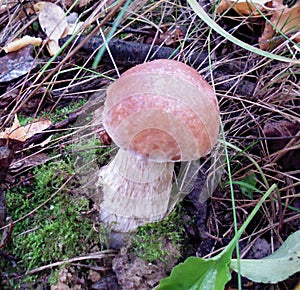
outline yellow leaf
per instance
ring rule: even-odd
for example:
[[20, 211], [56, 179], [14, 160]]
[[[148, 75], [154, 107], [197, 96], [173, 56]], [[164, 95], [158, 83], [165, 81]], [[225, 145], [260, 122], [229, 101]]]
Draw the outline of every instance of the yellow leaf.
[[[0, 138], [14, 139], [23, 142], [34, 135], [41, 132], [47, 128], [51, 125], [51, 121], [46, 119], [40, 119], [31, 123], [30, 123], [25, 126], [21, 126], [18, 119], [17, 115], [15, 115], [14, 121], [11, 127], [11, 128], [6, 129], [4, 132], [0, 132]], [[43, 144], [39, 144], [41, 145], [45, 145], [44, 142]]]
[[42, 39], [40, 38], [33, 37], [26, 35], [19, 39], [16, 39], [9, 43], [5, 46], [3, 48], [6, 53], [17, 51], [24, 47], [25, 47], [30, 44], [35, 45], [33, 46], [38, 46], [42, 43]]
[[254, 1], [246, 0], [236, 0], [238, 1], [232, 0], [221, 0], [221, 1], [217, 9], [217, 13], [221, 13], [226, 10], [230, 8], [234, 9], [238, 14], [243, 15], [258, 15], [259, 13], [256, 8], [257, 6], [260, 10], [264, 9], [266, 3], [270, 2], [270, 0], [252, 0]]
[[300, 282], [299, 282], [294, 289], [295, 290], [300, 290]]
[[26, 139], [26, 131], [24, 127], [21, 127], [21, 126], [17, 117], [17, 115], [15, 115], [14, 121], [11, 127], [11, 128], [6, 129], [4, 132], [0, 132], [0, 138], [16, 139], [17, 140], [24, 142]]
[[[285, 7], [284, 9], [278, 10], [273, 11], [273, 15], [270, 20], [273, 25], [266, 23], [262, 36], [259, 39], [259, 45], [261, 49], [268, 49], [270, 46], [272, 38], [276, 33], [276, 31], [273, 26], [275, 26], [280, 32], [285, 34], [296, 33], [300, 32], [300, 2], [299, 2], [290, 8]], [[299, 37], [294, 38], [295, 42], [299, 41]]]
[[52, 44], [49, 45], [49, 52], [51, 56], [55, 54], [59, 49], [58, 41], [62, 36], [67, 26], [67, 21], [65, 13], [61, 7], [53, 3], [49, 2], [39, 2], [34, 5], [34, 9], [39, 12], [39, 22], [42, 29], [48, 37]]
[[41, 119], [34, 121], [28, 124], [24, 127], [26, 131], [26, 139], [27, 139], [38, 133], [39, 133], [46, 129], [52, 124], [50, 120], [41, 118]]
[[271, 20], [272, 23], [285, 34], [297, 31], [300, 29], [300, 2], [299, 2], [290, 8], [287, 8], [281, 12], [277, 11], [276, 10]]

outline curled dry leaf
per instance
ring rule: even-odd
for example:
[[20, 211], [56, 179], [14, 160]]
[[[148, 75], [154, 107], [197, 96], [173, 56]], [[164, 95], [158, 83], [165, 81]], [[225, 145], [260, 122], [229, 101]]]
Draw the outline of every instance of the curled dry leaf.
[[16, 39], [4, 46], [3, 48], [6, 53], [17, 51], [20, 49], [25, 47], [31, 44], [35, 46], [37, 46], [41, 45], [42, 41], [42, 39], [41, 38], [33, 37], [26, 35], [19, 39]]
[[[272, 39], [276, 33], [276, 31], [273, 26], [275, 26], [281, 33], [285, 34], [298, 33], [300, 30], [300, 2], [299, 2], [290, 8], [285, 7], [279, 10], [275, 10], [271, 19], [272, 25], [266, 22], [264, 30], [262, 35], [259, 39], [259, 44], [260, 48], [266, 50], [275, 46]], [[294, 39], [295, 42], [300, 41], [299, 37]]]
[[216, 12], [220, 14], [226, 10], [231, 8], [235, 10], [238, 14], [243, 15], [259, 15], [257, 8], [261, 9], [259, 10], [264, 10], [266, 4], [271, 1], [269, 0], [255, 0], [251, 1], [243, 0], [221, 0]]
[[[15, 118], [13, 123], [11, 127], [7, 129], [3, 132], [0, 132], [0, 138], [17, 140], [23, 142], [34, 135], [41, 132], [46, 129], [52, 124], [50, 120], [44, 119], [40, 119], [31, 123], [30, 123], [25, 126], [21, 126], [18, 119], [17, 115], [15, 115]], [[47, 144], [50, 140], [51, 139], [48, 139], [39, 145], [43, 146]]]
[[47, 46], [50, 55], [52, 56], [57, 53], [60, 48], [58, 43], [59, 39], [63, 36], [64, 32], [67, 27], [67, 21], [65, 13], [61, 7], [53, 3], [49, 2], [40, 2], [34, 5], [35, 11], [39, 11], [39, 22], [42, 29], [48, 37], [49, 39]]

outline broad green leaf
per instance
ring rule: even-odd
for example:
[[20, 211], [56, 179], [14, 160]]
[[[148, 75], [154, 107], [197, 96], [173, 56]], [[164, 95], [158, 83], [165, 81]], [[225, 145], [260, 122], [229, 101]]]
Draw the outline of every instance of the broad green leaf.
[[210, 259], [205, 259], [194, 257], [190, 257], [186, 259], [184, 263], [180, 264], [173, 269], [170, 276], [166, 278], [162, 279], [157, 289], [162, 290], [166, 290], [170, 289], [175, 290], [197, 290], [201, 289], [201, 290], [224, 289], [225, 284], [229, 281], [231, 277], [228, 266], [230, 262], [231, 253], [227, 255], [219, 256], [219, 259], [212, 258]]
[[[270, 283], [276, 283], [284, 280], [295, 273], [300, 271], [300, 231], [297, 231], [288, 237], [281, 247], [275, 252], [271, 255], [263, 259], [256, 260], [250, 259], [240, 259], [240, 274], [255, 282]], [[232, 270], [237, 271], [237, 260], [233, 259], [231, 260], [230, 267]]]
[[[236, 242], [240, 237], [243, 232], [268, 196], [276, 189], [276, 185], [274, 183], [262, 197], [237, 233], [234, 239], [232, 239], [222, 252], [213, 258], [205, 259], [194, 257], [189, 257], [182, 263], [174, 267], [169, 277], [162, 279], [159, 285], [156, 289], [159, 290], [205, 290], [224, 289], [225, 285], [231, 278], [229, 266], [231, 261], [232, 253], [236, 245]], [[236, 264], [237, 270], [239, 267], [238, 261]]]

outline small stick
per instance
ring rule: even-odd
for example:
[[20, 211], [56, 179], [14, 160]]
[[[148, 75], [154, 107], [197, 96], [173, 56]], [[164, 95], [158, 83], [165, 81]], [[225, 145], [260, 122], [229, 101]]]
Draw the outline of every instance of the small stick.
[[[171, 48], [157, 45], [152, 46], [151, 44], [139, 43], [112, 38], [108, 44], [110, 52], [113, 56], [116, 63], [118, 64], [130, 66], [138, 64], [143, 63], [148, 55], [151, 56], [149, 60], [160, 59], [166, 59], [175, 57], [176, 60], [181, 60], [185, 59], [187, 63], [193, 66], [208, 66], [208, 53], [202, 53], [185, 56], [179, 55], [176, 49]], [[81, 50], [92, 53], [104, 44], [102, 36], [94, 36], [87, 40], [85, 36], [79, 36], [70, 43], [77, 45], [81, 43]], [[63, 45], [70, 37], [70, 35], [60, 40], [60, 45]], [[103, 55], [106, 59], [110, 59], [107, 52]], [[151, 52], [149, 55], [149, 51]]]

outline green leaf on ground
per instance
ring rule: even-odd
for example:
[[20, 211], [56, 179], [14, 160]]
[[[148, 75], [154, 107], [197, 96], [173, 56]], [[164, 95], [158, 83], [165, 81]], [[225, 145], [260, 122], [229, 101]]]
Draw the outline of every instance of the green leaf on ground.
[[157, 289], [162, 290], [170, 289], [174, 290], [193, 289], [201, 289], [205, 290], [218, 289], [224, 289], [225, 284], [229, 281], [231, 277], [228, 266], [230, 262], [231, 256], [231, 252], [227, 252], [220, 256], [215, 257], [210, 259], [204, 259], [196, 257], [190, 257], [186, 259], [184, 263], [180, 264], [173, 269], [170, 276], [166, 278], [162, 279]]
[[[297, 231], [288, 237], [279, 249], [271, 255], [263, 259], [256, 260], [250, 259], [240, 259], [240, 274], [255, 282], [270, 283], [276, 283], [284, 280], [295, 273], [300, 271], [300, 231]], [[230, 266], [231, 270], [237, 271], [237, 259], [232, 259]]]

